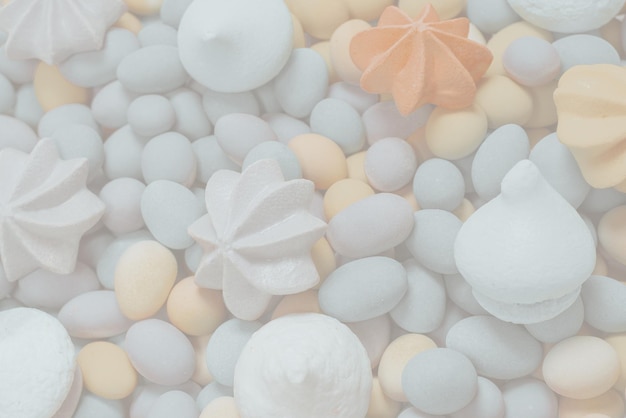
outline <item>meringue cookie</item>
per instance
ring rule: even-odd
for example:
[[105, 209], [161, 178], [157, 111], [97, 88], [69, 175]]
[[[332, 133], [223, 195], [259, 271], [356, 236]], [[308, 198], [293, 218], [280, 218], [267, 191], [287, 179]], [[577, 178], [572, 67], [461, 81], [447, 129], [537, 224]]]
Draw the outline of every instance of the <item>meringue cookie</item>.
[[364, 417], [367, 413], [372, 383], [372, 376], [367, 352], [350, 329], [333, 318], [319, 314], [310, 313], [283, 316], [268, 323], [253, 335], [243, 350], [236, 365], [234, 381], [234, 396], [241, 418], [264, 418], [268, 417], [287, 418], [347, 418]]
[[98, 197], [85, 187], [88, 174], [88, 165], [86, 159], [61, 160], [53, 139], [42, 139], [36, 145], [30, 155], [11, 148], [0, 149], [0, 259], [9, 281], [14, 281], [41, 267], [54, 273], [65, 274], [74, 271], [78, 250], [79, 242], [83, 234], [96, 224], [102, 215], [105, 207]]
[[326, 224], [308, 212], [314, 190], [313, 183], [307, 180], [296, 179], [285, 182], [279, 165], [275, 160], [263, 159], [251, 165], [241, 174], [228, 170], [217, 171], [209, 180], [206, 187], [206, 205], [209, 213], [199, 219], [188, 228], [189, 234], [203, 247], [205, 254], [196, 272], [196, 281], [202, 287], [222, 289], [226, 306], [237, 318], [251, 320], [259, 318], [269, 304], [271, 296], [297, 293], [314, 287], [320, 278], [310, 255], [311, 246], [325, 233]]
[[293, 39], [293, 28], [291, 16], [287, 7], [282, 0], [231, 0], [226, 2], [219, 0], [195, 0], [187, 9], [180, 22], [178, 37], [181, 61], [189, 74], [199, 83], [215, 91], [231, 93], [248, 91], [267, 83], [279, 73], [288, 60], [291, 51]]
[[0, 30], [8, 31], [9, 35], [6, 44], [6, 51], [9, 58], [18, 60], [22, 59], [37, 58], [51, 65], [59, 63], [75, 53], [79, 52], [96, 50], [102, 47], [106, 30], [127, 10], [123, 0], [65, 0], [52, 2], [45, 0], [21, 0], [12, 2], [0, 9]]
[[505, 321], [525, 324], [539, 322], [555, 317], [569, 307], [576, 299], [585, 280], [590, 277], [595, 265], [596, 253], [593, 237], [584, 221], [567, 201], [547, 183], [534, 163], [528, 160], [521, 160], [509, 171], [502, 181], [502, 193], [481, 207], [463, 224], [456, 238], [454, 252], [457, 268], [470, 285], [477, 300], [489, 313]]

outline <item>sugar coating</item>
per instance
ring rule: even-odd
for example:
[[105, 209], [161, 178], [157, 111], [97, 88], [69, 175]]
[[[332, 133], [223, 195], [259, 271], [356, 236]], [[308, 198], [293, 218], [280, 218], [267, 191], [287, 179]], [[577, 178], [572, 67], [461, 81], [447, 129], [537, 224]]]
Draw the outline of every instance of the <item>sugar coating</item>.
[[91, 392], [106, 399], [121, 399], [130, 395], [137, 385], [137, 374], [124, 350], [118, 346], [112, 343], [101, 341], [86, 344], [80, 351], [77, 356], [77, 362], [80, 367], [85, 388]]
[[273, 320], [256, 332], [245, 346], [235, 369], [234, 396], [241, 418], [280, 416], [324, 418], [331, 414], [337, 417], [345, 418], [366, 415], [372, 383], [370, 363], [365, 350], [354, 334], [336, 319], [321, 314], [293, 314]]
[[73, 345], [65, 329], [55, 318], [39, 310], [30, 308], [16, 308], [0, 312], [0, 321], [3, 331], [0, 337], [0, 345], [2, 352], [0, 359], [0, 369], [3, 375], [2, 386], [3, 393], [11, 393], [11, 397], [3, 397], [0, 401], [0, 410], [9, 416], [17, 416], [28, 418], [51, 416], [60, 408], [71, 387], [74, 378], [75, 358]]
[[535, 416], [542, 418], [555, 417], [559, 410], [556, 396], [545, 383], [537, 379], [527, 377], [509, 381], [502, 387], [502, 392], [505, 408], [506, 417], [522, 418], [527, 416], [531, 413]]
[[365, 172], [370, 184], [376, 189], [383, 192], [390, 192], [395, 191], [408, 184], [413, 177], [417, 166], [417, 160], [414, 152], [411, 146], [405, 141], [400, 138], [383, 138], [370, 146], [366, 152], [364, 167]]
[[588, 324], [601, 331], [615, 333], [626, 332], [626, 321], [624, 321], [624, 301], [626, 297], [622, 283], [614, 279], [607, 277], [594, 275], [589, 278], [583, 286], [581, 293], [582, 300], [585, 307], [585, 320]]
[[423, 162], [418, 166], [414, 176], [412, 185], [415, 198], [420, 207], [424, 209], [440, 209], [451, 211], [455, 209], [460, 205], [465, 193], [465, 184], [463, 176], [457, 167], [447, 160], [437, 158], [433, 158]]
[[[190, 140], [183, 135], [175, 132], [167, 132], [159, 134], [153, 132], [156, 136], [152, 137], [145, 145], [142, 151], [141, 158], [141, 169], [144, 181], [148, 184], [157, 180], [166, 180], [179, 183], [187, 187], [193, 184], [196, 176], [196, 162]], [[132, 103], [129, 109], [129, 124], [133, 130], [132, 115]]]
[[148, 137], [153, 137], [168, 131], [172, 128], [175, 122], [175, 115], [173, 107], [169, 100], [163, 96], [159, 95], [144, 95], [138, 97], [130, 103], [127, 113], [127, 118], [130, 126], [138, 135]]
[[193, 398], [188, 394], [179, 390], [171, 390], [159, 396], [150, 409], [146, 418], [166, 418], [175, 415], [181, 418], [195, 418], [199, 416], [199, 411]]
[[607, 41], [602, 38], [586, 34], [577, 34], [564, 37], [553, 42], [553, 46], [559, 56], [561, 63], [561, 74], [573, 67], [577, 65], [606, 64], [620, 65], [620, 57], [618, 51]]

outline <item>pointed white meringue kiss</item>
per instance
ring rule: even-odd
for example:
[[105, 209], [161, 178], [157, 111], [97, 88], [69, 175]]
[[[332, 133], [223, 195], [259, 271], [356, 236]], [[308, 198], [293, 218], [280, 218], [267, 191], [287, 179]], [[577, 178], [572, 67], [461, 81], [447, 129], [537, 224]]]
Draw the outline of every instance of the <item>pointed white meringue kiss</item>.
[[455, 243], [455, 261], [460, 272], [470, 285], [477, 300], [489, 313], [504, 321], [527, 324], [551, 319], [567, 309], [576, 299], [585, 280], [590, 277], [595, 265], [596, 251], [593, 238], [586, 224], [573, 207], [545, 181], [536, 165], [528, 160], [522, 160], [509, 171], [502, 181], [500, 195], [479, 208], [462, 226]]

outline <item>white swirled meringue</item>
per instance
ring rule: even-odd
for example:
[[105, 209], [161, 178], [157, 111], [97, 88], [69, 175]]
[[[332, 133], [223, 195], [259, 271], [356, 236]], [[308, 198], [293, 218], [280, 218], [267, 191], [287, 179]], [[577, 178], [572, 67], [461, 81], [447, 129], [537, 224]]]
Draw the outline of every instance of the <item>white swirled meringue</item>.
[[586, 224], [577, 212], [543, 177], [537, 166], [529, 160], [521, 160], [509, 171], [501, 182], [501, 194], [480, 207], [462, 226], [456, 238], [454, 252], [457, 268], [472, 288], [473, 293], [480, 305], [497, 318], [510, 322], [527, 324], [539, 322], [554, 318], [574, 303], [579, 295], [582, 283], [590, 277], [596, 263], [596, 251], [593, 238]]
[[236, 317], [247, 320], [256, 320], [267, 307], [272, 295], [281, 295], [297, 293], [315, 286], [319, 280], [319, 275], [310, 255], [311, 246], [325, 233], [326, 224], [308, 211], [315, 190], [312, 181], [301, 179], [285, 181], [279, 165], [275, 160], [263, 159], [251, 165], [242, 174], [229, 170], [218, 170], [207, 182], [205, 196], [208, 213], [189, 226], [188, 233], [203, 247], [204, 255], [195, 275], [198, 284], [203, 287], [223, 290], [225, 304]]
[[6, 31], [9, 35], [5, 45], [8, 57], [12, 59], [24, 59], [37, 58], [51, 65], [60, 63], [74, 53], [101, 49], [106, 31], [126, 10], [125, 2], [117, 0], [13, 0], [0, 9], [0, 30]]
[[10, 148], [0, 149], [0, 260], [9, 281], [15, 281], [38, 268], [42, 268], [60, 274], [67, 274], [74, 270], [80, 240], [83, 234], [98, 222], [104, 212], [105, 206], [99, 198], [86, 188], [88, 164], [86, 159], [61, 160], [53, 139], [42, 139], [35, 146], [30, 154]]
[[364, 418], [368, 409], [372, 383], [372, 376], [370, 362], [366, 351], [358, 338], [348, 327], [332, 317], [314, 313], [285, 315], [268, 323], [253, 334], [242, 351], [236, 365], [234, 379], [234, 396], [241, 418]]

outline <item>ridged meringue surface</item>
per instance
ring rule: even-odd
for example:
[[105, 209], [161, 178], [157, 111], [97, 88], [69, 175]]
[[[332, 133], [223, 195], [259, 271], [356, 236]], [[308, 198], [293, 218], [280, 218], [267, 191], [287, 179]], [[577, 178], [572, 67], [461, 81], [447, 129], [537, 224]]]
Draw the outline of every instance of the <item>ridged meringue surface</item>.
[[99, 198], [85, 187], [88, 171], [87, 159], [61, 160], [53, 139], [42, 139], [35, 146], [30, 155], [11, 148], [0, 149], [0, 260], [9, 281], [14, 281], [39, 268], [46, 269], [55, 273], [66, 274], [74, 270], [80, 240], [83, 234], [97, 223], [104, 212], [105, 206]]
[[9, 58], [17, 60], [35, 58], [43, 61], [50, 65], [57, 64], [75, 53], [101, 49], [106, 31], [126, 10], [125, 2], [117, 0], [13, 0], [0, 9], [0, 29], [9, 33], [6, 43], [6, 52]]
[[272, 295], [281, 295], [297, 293], [314, 287], [320, 278], [310, 255], [311, 246], [325, 233], [326, 224], [308, 211], [314, 192], [314, 183], [304, 179], [284, 180], [280, 167], [275, 160], [265, 159], [252, 164], [242, 174], [228, 170], [219, 170], [207, 181], [205, 198], [208, 213], [191, 225], [188, 231], [204, 250], [204, 255], [196, 273], [196, 282], [203, 287], [223, 290], [225, 303], [233, 315], [241, 319], [252, 320], [257, 319], [267, 307]]

